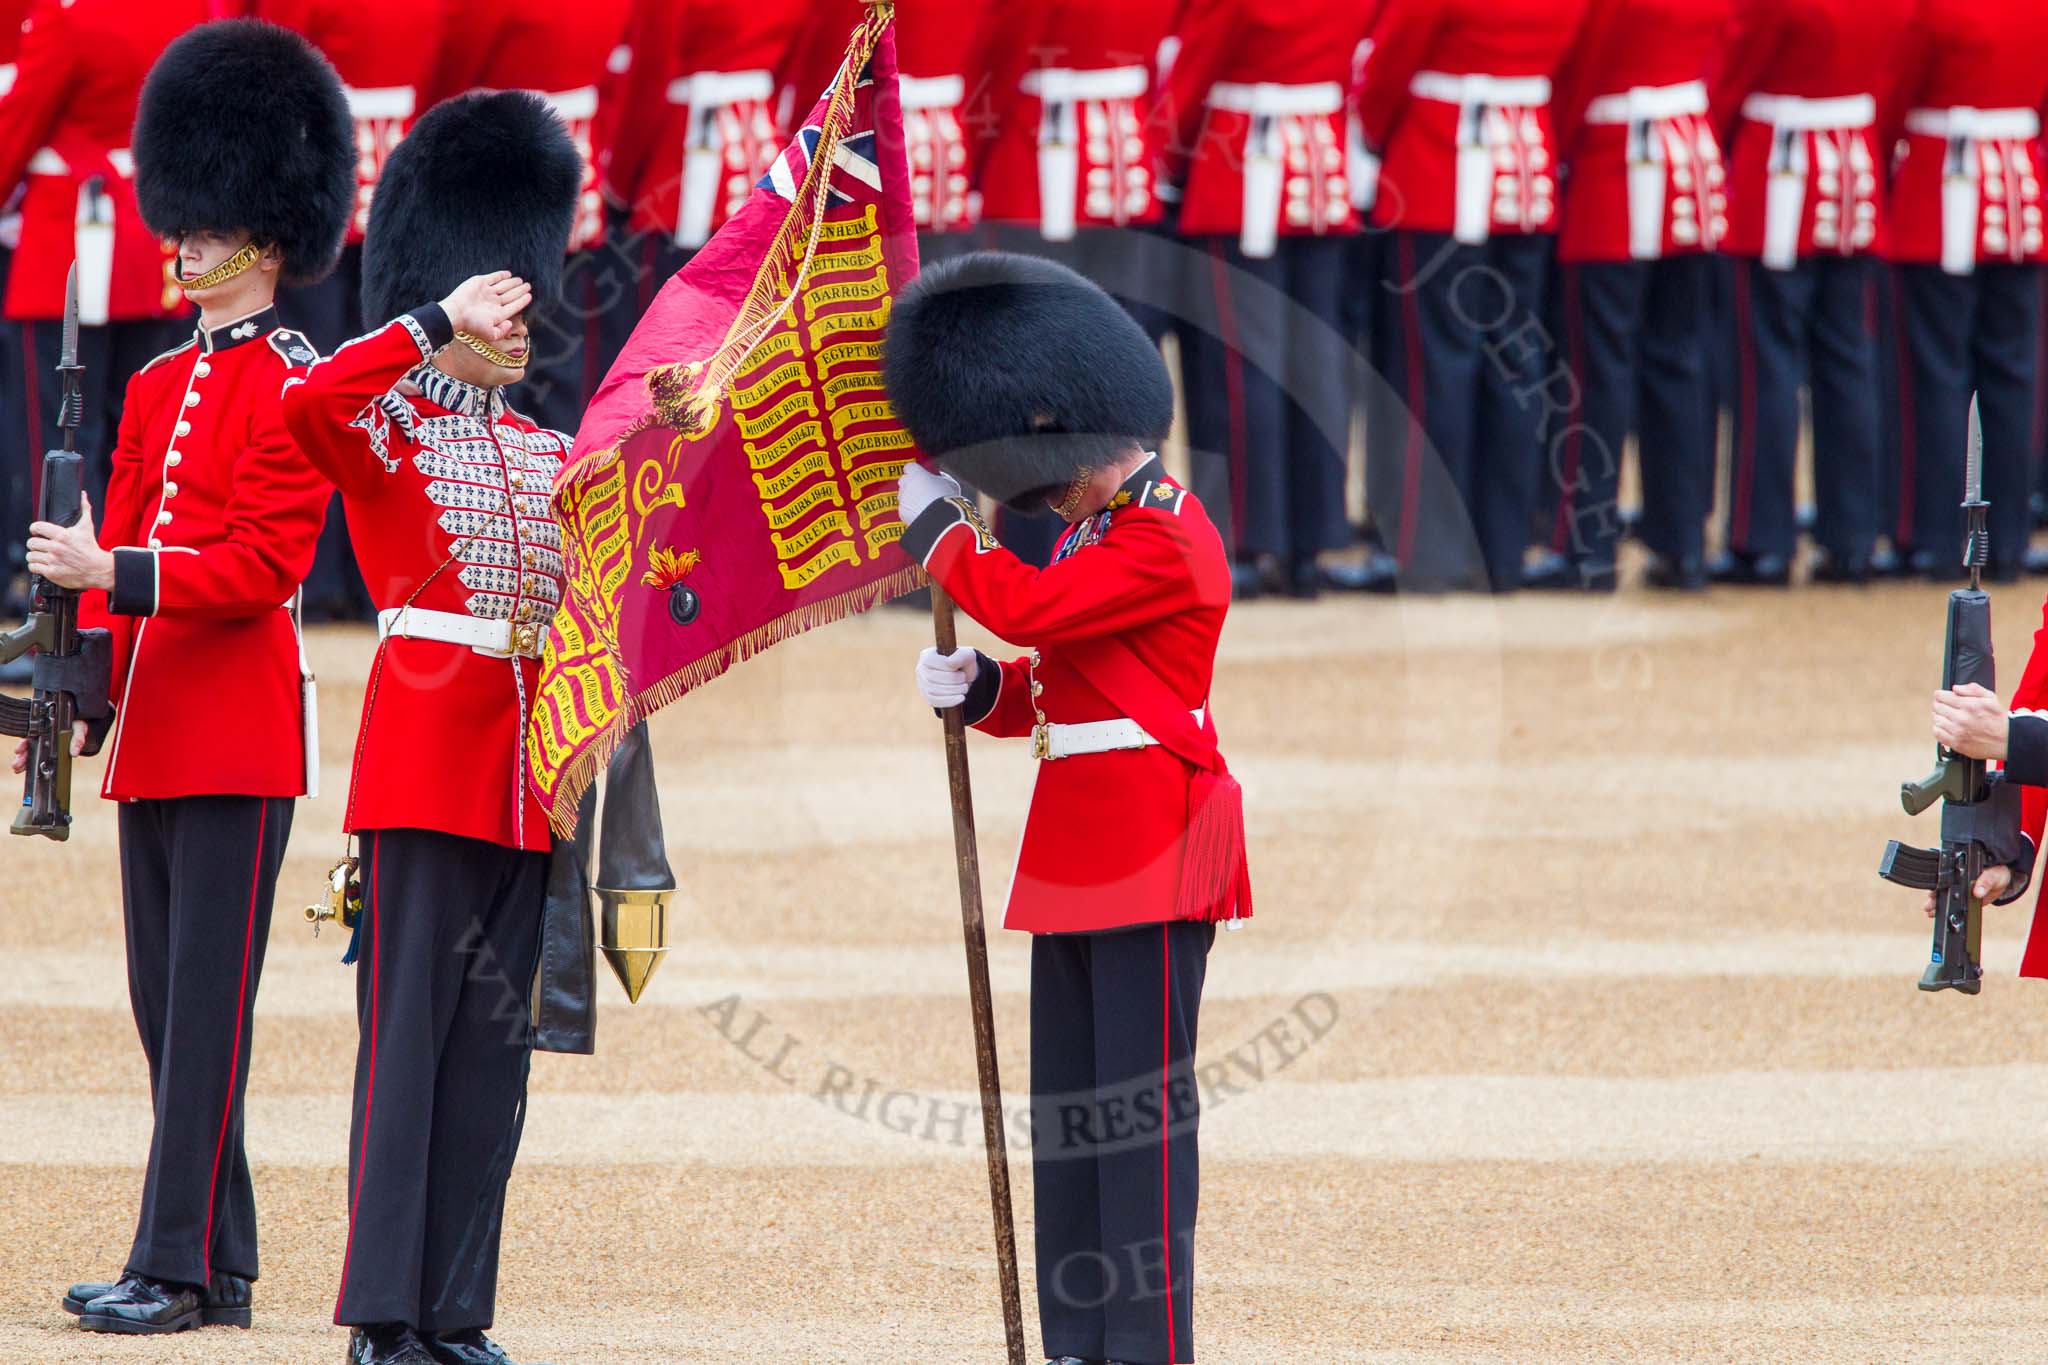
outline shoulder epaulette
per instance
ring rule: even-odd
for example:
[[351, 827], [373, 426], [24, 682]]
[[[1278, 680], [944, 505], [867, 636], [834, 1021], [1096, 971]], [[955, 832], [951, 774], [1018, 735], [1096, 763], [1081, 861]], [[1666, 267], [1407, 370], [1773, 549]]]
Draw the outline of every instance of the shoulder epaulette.
[[268, 335], [268, 342], [272, 349], [290, 366], [295, 368], [309, 366], [320, 359], [318, 351], [302, 333], [287, 328], [276, 328]]
[[146, 372], [191, 348], [196, 345], [197, 339], [195, 337], [154, 357], [145, 364], [139, 372]]

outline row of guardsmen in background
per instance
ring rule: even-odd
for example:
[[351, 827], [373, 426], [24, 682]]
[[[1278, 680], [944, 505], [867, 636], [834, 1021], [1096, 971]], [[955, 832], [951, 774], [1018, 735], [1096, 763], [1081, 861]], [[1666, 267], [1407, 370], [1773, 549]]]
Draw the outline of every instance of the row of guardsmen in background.
[[[1621, 520], [1618, 471], [1632, 435], [1640, 448], [1642, 537], [1657, 586], [1788, 581], [1801, 529], [1793, 473], [1804, 433], [1812, 438], [1818, 578], [1853, 582], [1895, 568], [1941, 573], [1958, 559], [1961, 458], [1973, 395], [1982, 405], [1995, 577], [2017, 573], [2027, 541], [2043, 416], [2043, 103], [2048, 100], [2048, 4], [2014, 0], [896, 0], [909, 157], [926, 259], [989, 244], [1052, 253], [1110, 289], [1156, 336], [1178, 336], [1196, 492], [1222, 515], [1243, 593], [1361, 587], [1611, 587]], [[830, 77], [862, 5], [841, 0], [0, 0], [0, 195], [12, 195], [0, 376], [9, 526], [26, 523], [31, 456], [53, 440], [52, 369], [65, 273], [76, 257], [87, 289], [85, 450], [104, 460], [127, 376], [189, 328], [163, 252], [135, 215], [127, 139], [142, 75], [172, 36], [207, 18], [250, 13], [305, 33], [340, 70], [357, 120], [363, 212], [385, 157], [434, 101], [478, 86], [542, 91], [572, 129], [589, 166], [562, 312], [538, 341], [529, 401], [542, 424], [569, 430], [654, 291], [735, 211]], [[358, 244], [331, 281], [282, 301], [286, 319], [326, 349], [357, 333]], [[316, 613], [358, 610], [337, 520], [308, 600]], [[1332, 558], [1360, 538], [1345, 509], [1354, 414], [1364, 425], [1367, 556]], [[1730, 419], [1724, 555], [1705, 558], [1721, 413]], [[1049, 551], [1053, 527], [1012, 521], [1004, 537], [1029, 554]]]

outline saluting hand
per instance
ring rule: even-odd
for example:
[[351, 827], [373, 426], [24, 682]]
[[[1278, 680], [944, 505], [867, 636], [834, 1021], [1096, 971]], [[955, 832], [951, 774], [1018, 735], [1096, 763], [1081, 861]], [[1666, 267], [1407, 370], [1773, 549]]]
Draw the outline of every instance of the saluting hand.
[[503, 270], [468, 278], [440, 303], [456, 330], [489, 342], [502, 341], [510, 335], [513, 321], [532, 304], [533, 287], [523, 279]]
[[1995, 694], [1979, 685], [1972, 683], [1936, 693], [1933, 702], [1933, 731], [1938, 742], [1959, 754], [1972, 759], [2003, 761], [2006, 756], [2010, 716]]
[[111, 590], [114, 585], [114, 557], [98, 544], [89, 495], [81, 495], [81, 515], [74, 525], [66, 527], [42, 520], [32, 524], [27, 542], [27, 566], [30, 572], [61, 588], [76, 590]]

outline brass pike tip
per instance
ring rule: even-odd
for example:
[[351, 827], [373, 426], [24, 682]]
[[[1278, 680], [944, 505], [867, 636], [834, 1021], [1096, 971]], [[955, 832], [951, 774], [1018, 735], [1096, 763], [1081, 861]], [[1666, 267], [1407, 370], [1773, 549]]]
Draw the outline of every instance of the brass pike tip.
[[636, 1003], [668, 950], [667, 911], [675, 889], [627, 890], [594, 888], [600, 903], [600, 948], [631, 1002]]

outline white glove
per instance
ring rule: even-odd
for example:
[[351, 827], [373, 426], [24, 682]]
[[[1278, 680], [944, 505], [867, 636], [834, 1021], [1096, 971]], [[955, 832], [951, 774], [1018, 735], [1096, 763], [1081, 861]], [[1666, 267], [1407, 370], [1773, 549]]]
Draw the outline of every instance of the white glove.
[[934, 648], [927, 647], [920, 655], [916, 668], [916, 679], [919, 693], [929, 705], [942, 710], [961, 705], [978, 675], [979, 669], [977, 651], [968, 647], [959, 648], [949, 655], [942, 655]]
[[902, 523], [907, 526], [932, 505], [945, 499], [965, 496], [962, 487], [951, 475], [932, 472], [913, 460], [905, 466], [898, 487], [898, 511]]

